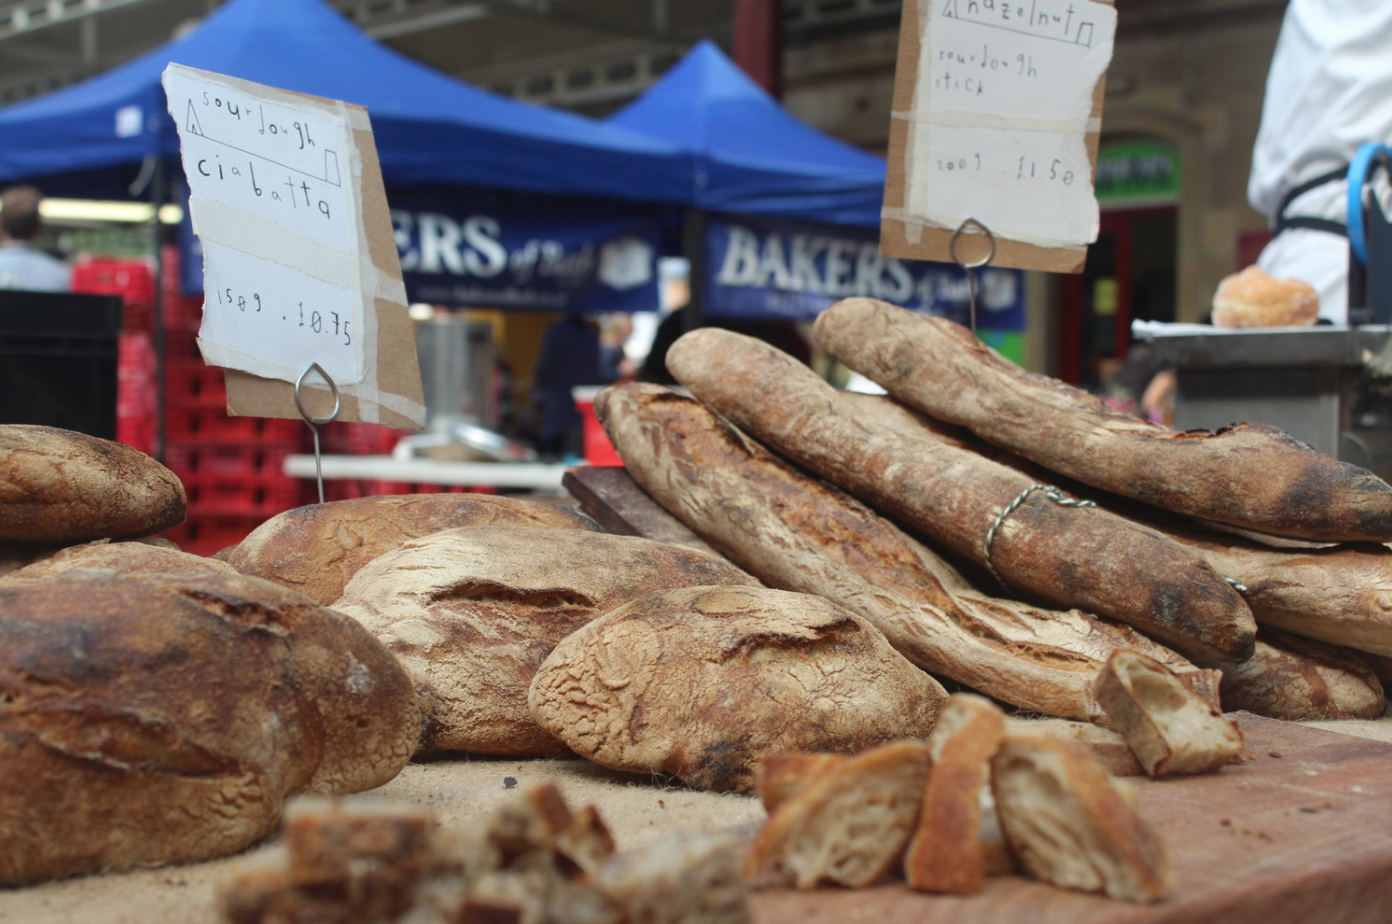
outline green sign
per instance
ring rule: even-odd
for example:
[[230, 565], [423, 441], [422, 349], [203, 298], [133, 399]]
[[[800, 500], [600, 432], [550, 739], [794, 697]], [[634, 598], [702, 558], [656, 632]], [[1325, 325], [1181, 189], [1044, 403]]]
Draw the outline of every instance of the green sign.
[[1147, 142], [1136, 142], [1106, 146], [1099, 152], [1095, 183], [1096, 196], [1099, 202], [1110, 203], [1140, 200], [1174, 200], [1178, 197], [1180, 174], [1179, 154], [1175, 148], [1163, 144]]

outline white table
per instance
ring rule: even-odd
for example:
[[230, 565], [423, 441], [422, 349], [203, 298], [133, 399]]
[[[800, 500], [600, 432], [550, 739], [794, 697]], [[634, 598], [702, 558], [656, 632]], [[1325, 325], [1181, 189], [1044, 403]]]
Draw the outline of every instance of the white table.
[[[561, 491], [563, 474], [570, 466], [564, 463], [456, 462], [421, 459], [400, 460], [388, 455], [363, 456], [355, 455], [324, 455], [321, 460], [324, 480], [369, 479], [409, 483]], [[314, 479], [316, 475], [314, 455], [292, 455], [285, 458], [284, 469], [286, 474], [301, 478]]]

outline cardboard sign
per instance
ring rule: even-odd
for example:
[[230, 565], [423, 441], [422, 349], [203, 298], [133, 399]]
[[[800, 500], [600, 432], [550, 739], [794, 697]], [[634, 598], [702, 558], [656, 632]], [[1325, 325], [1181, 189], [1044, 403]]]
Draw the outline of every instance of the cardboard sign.
[[[226, 368], [229, 415], [299, 418], [293, 384], [312, 363], [330, 375], [342, 401], [337, 419], [409, 427], [423, 426], [425, 411], [414, 338], [370, 124], [362, 107], [290, 92], [171, 63], [163, 78], [170, 113], [178, 128], [193, 227], [203, 244], [205, 304], [198, 343], [206, 363]], [[305, 378], [305, 406], [316, 418], [330, 415], [334, 399], [318, 373]]]
[[[1111, 58], [1116, 22], [1115, 6], [1103, 0], [905, 0], [893, 106], [881, 249], [890, 256], [952, 262], [951, 236], [971, 218], [990, 230], [997, 246], [992, 265], [1079, 273], [1098, 230], [1098, 210], [1092, 183], [1099, 134], [1105, 72]], [[969, 262], [985, 256], [985, 235], [969, 227], [956, 255]]]

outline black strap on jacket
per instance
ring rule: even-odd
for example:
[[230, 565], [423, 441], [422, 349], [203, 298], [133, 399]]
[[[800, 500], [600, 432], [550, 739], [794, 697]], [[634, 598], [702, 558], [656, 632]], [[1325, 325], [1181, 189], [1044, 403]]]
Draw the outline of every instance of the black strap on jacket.
[[1292, 202], [1309, 191], [1331, 182], [1347, 178], [1348, 164], [1314, 177], [1294, 187], [1285, 194], [1277, 210], [1274, 233], [1278, 234], [1287, 229], [1301, 229], [1316, 230], [1347, 237], [1348, 235], [1346, 224], [1334, 220], [1307, 216], [1287, 216], [1285, 212]]

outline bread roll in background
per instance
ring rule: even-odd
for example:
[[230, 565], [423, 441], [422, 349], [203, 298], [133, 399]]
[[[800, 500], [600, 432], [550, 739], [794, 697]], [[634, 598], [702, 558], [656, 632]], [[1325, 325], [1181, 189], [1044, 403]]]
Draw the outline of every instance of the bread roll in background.
[[45, 581], [0, 588], [0, 761], [7, 781], [0, 789], [0, 828], [6, 840], [0, 855], [0, 884], [17, 884], [101, 871], [203, 860], [236, 852], [275, 829], [285, 796], [296, 792], [347, 793], [378, 786], [395, 776], [408, 760], [419, 731], [419, 716], [407, 676], [388, 652], [353, 621], [268, 582], [236, 575], [134, 576], [103, 569], [72, 569]]
[[478, 494], [378, 495], [300, 507], [272, 517], [247, 536], [238, 546], [217, 554], [241, 573], [272, 580], [308, 596], [325, 606], [333, 605], [357, 571], [374, 558], [411, 540], [443, 530], [473, 525], [504, 524], [549, 528], [568, 528], [598, 531], [599, 526], [573, 508], [518, 498]]
[[1275, 279], [1257, 265], [1251, 265], [1239, 272], [1226, 277], [1217, 288], [1213, 302], [1212, 321], [1215, 327], [1237, 328], [1260, 327], [1301, 327], [1313, 325], [1318, 317], [1319, 297], [1312, 285], [1299, 279]]
[[407, 543], [361, 568], [333, 608], [359, 621], [398, 656], [412, 677], [426, 721], [419, 752], [455, 751], [522, 756], [559, 756], [566, 748], [532, 720], [526, 699], [534, 673], [558, 642], [593, 619], [648, 592], [673, 587], [714, 584], [758, 585], [758, 581], [722, 558], [682, 546], [641, 538], [577, 530], [495, 525], [446, 530]]
[[149, 536], [184, 522], [187, 499], [183, 486], [175, 474], [150, 456], [123, 444], [53, 427], [11, 424], [0, 426], [0, 542], [45, 543], [76, 543], [95, 539]]
[[821, 597], [761, 587], [694, 587], [649, 593], [591, 622], [558, 644], [531, 682], [530, 706], [537, 723], [578, 754], [612, 769], [644, 773], [670, 773], [696, 789], [753, 792], [753, 767], [763, 756], [787, 752], [856, 752], [900, 738], [926, 738], [947, 695], [939, 683], [893, 650], [879, 631], [859, 617]]

